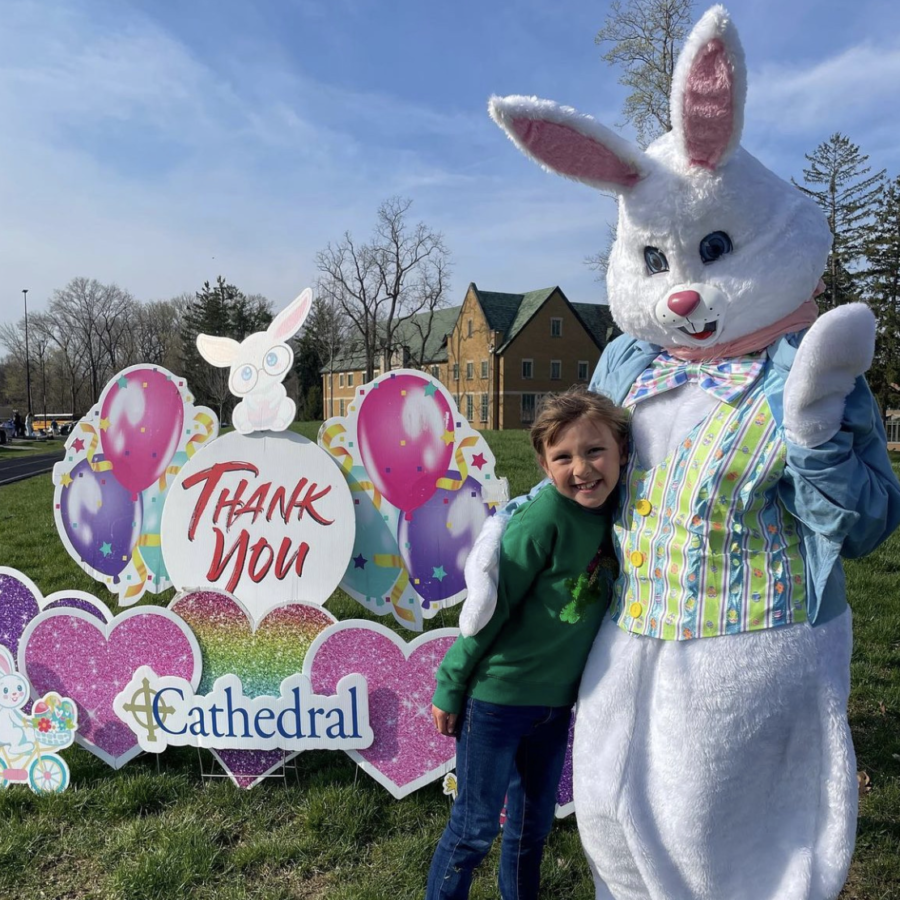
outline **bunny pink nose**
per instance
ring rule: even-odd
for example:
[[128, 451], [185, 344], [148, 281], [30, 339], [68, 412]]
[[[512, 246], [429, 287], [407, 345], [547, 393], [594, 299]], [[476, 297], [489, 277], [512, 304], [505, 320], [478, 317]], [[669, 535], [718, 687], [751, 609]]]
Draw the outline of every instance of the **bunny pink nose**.
[[686, 290], [673, 293], [669, 297], [667, 301], [667, 305], [670, 310], [677, 315], [684, 317], [688, 316], [699, 304], [701, 300], [700, 294], [692, 290]]

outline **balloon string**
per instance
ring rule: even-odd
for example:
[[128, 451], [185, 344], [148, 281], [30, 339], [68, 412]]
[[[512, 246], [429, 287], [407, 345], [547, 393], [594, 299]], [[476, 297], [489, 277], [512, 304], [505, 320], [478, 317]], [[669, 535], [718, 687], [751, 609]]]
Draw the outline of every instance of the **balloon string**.
[[172, 476], [177, 475], [180, 470], [180, 466], [169, 465], [163, 472], [158, 480], [157, 485], [159, 491], [165, 491], [167, 484], [167, 476]]
[[346, 429], [341, 424], [336, 424], [331, 426], [323, 432], [323, 437], [325, 449], [336, 459], [344, 470], [349, 473], [353, 466], [353, 459], [351, 454], [343, 447], [332, 446], [333, 440], [338, 436], [345, 433]]
[[185, 447], [185, 451], [189, 460], [193, 456], [204, 442], [212, 435], [214, 424], [214, 420], [210, 415], [201, 412], [197, 412], [194, 417], [193, 421], [194, 425], [198, 425], [204, 430], [203, 434], [198, 433], [193, 435], [188, 441]]
[[373, 483], [366, 481], [360, 481], [358, 482], [353, 482], [350, 486], [351, 491], [366, 491], [371, 490], [373, 495], [372, 498], [373, 505], [375, 506], [376, 510], [380, 510], [381, 506], [382, 495], [381, 494]]
[[468, 466], [462, 453], [463, 449], [469, 447], [477, 445], [479, 439], [475, 436], [471, 436], [461, 441], [455, 452], [455, 458], [456, 466], [461, 476], [459, 480], [444, 477], [437, 480], [436, 487], [440, 489], [445, 489], [455, 491], [460, 489], [468, 476]]
[[90, 435], [90, 442], [86, 452], [87, 461], [92, 471], [97, 472], [111, 471], [113, 467], [111, 461], [103, 460], [94, 464], [93, 457], [97, 452], [100, 442], [99, 436], [96, 431], [90, 424], [81, 422], [80, 426], [83, 431]]
[[123, 602], [138, 596], [142, 593], [147, 577], [147, 569], [142, 558], [139, 547], [140, 539], [133, 549], [132, 558], [132, 562], [135, 567], [139, 583], [128, 587], [123, 597]]
[[409, 583], [409, 575], [405, 567], [402, 557], [396, 554], [374, 554], [373, 561], [376, 566], [386, 568], [400, 568], [400, 574], [391, 592], [390, 599], [397, 617], [405, 621], [414, 622], [415, 618], [412, 612], [399, 606], [399, 601]]

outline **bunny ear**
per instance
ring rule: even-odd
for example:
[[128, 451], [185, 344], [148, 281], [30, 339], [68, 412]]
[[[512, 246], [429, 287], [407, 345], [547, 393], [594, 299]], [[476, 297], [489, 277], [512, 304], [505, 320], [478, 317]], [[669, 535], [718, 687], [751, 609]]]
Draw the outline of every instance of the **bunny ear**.
[[296, 299], [274, 318], [267, 331], [276, 341], [285, 342], [299, 330], [309, 313], [312, 301], [312, 292], [310, 288], [306, 288]]
[[646, 158], [641, 150], [618, 136], [592, 118], [550, 101], [518, 96], [492, 97], [489, 102], [489, 112], [492, 118], [507, 134], [517, 147], [548, 170], [596, 188], [620, 193], [632, 187], [646, 175]]
[[689, 164], [713, 170], [726, 162], [740, 142], [746, 96], [746, 69], [743, 51], [736, 29], [723, 6], [714, 6], [704, 14], [688, 38], [674, 71], [670, 109], [673, 130], [679, 137]]
[[196, 344], [201, 355], [210, 364], [217, 367], [229, 367], [236, 358], [240, 345], [237, 341], [230, 338], [214, 336], [203, 334], [197, 334]]
[[7, 675], [13, 673], [15, 670], [15, 664], [9, 650], [4, 646], [0, 644], [0, 675]]

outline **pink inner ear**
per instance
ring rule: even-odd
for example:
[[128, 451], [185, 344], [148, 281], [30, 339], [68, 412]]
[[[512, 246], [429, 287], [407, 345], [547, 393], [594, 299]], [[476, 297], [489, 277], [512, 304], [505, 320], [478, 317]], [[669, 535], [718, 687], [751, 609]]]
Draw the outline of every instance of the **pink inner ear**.
[[512, 120], [512, 128], [530, 153], [555, 171], [568, 177], [631, 187], [640, 180], [640, 174], [634, 166], [622, 160], [611, 150], [596, 139], [588, 137], [567, 126], [551, 122], [518, 118]]
[[686, 148], [691, 164], [713, 169], [718, 165], [732, 137], [734, 124], [733, 72], [729, 64], [724, 45], [720, 40], [712, 40], [697, 54], [689, 73], [683, 96], [683, 129]]

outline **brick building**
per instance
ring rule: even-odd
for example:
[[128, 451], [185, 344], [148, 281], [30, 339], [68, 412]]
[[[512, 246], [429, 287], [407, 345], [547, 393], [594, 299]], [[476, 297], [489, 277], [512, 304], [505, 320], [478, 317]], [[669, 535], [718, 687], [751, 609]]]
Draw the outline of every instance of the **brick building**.
[[[468, 288], [462, 305], [436, 312], [423, 353], [418, 352], [423, 342], [411, 323], [391, 357], [391, 369], [410, 365], [410, 356], [416, 359], [420, 367], [442, 382], [455, 399], [462, 414], [478, 429], [501, 429], [529, 427], [542, 395], [561, 391], [576, 383], [587, 383], [605, 345], [617, 331], [605, 306], [569, 302], [559, 286], [520, 294], [481, 291], [473, 282]], [[351, 354], [335, 359], [333, 365], [323, 370], [323, 393], [326, 415], [342, 415], [364, 377], [364, 357]]]

